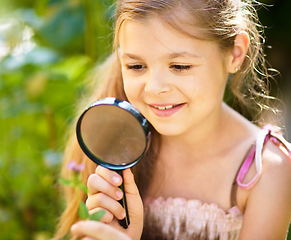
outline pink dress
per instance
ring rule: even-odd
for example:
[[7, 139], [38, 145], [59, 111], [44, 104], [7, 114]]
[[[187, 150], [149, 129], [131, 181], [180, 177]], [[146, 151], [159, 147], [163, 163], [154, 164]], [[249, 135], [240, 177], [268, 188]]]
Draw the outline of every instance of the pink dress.
[[[251, 148], [250, 152], [243, 162], [233, 183], [230, 196], [232, 207], [226, 212], [218, 207], [216, 204], [207, 204], [197, 200], [188, 200], [181, 198], [172, 198], [164, 199], [160, 197], [145, 204], [145, 214], [144, 229], [142, 239], [146, 240], [233, 240], [238, 239], [243, 220], [243, 214], [236, 205], [236, 191], [238, 186], [245, 189], [251, 188], [258, 180], [262, 172], [262, 153], [264, 145], [269, 138], [291, 159], [291, 153], [289, 149], [289, 143], [284, 140], [280, 134], [274, 132], [271, 125], [267, 125], [262, 129], [257, 138], [256, 144]], [[247, 184], [243, 184], [243, 180], [250, 166], [255, 158], [257, 173], [253, 180]]]

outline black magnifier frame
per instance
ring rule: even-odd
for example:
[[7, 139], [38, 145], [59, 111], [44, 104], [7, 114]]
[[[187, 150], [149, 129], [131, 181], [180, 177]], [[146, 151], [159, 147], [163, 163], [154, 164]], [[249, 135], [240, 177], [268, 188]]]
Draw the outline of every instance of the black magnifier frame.
[[[81, 115], [78, 120], [76, 127], [76, 133], [78, 142], [81, 148], [86, 155], [95, 163], [111, 170], [115, 170], [117, 172], [122, 176], [122, 170], [133, 167], [134, 165], [138, 163], [145, 153], [147, 151], [150, 139], [151, 132], [150, 131], [150, 125], [145, 117], [132, 105], [128, 102], [124, 100], [117, 99], [113, 97], [107, 97], [94, 102], [88, 107], [86, 109]], [[98, 106], [106, 106], [107, 109], [115, 110], [111, 108], [117, 108], [116, 110], [119, 111], [122, 109], [126, 111], [126, 115], [130, 114], [138, 123], [141, 127], [144, 134], [144, 148], [141, 152], [136, 158], [131, 161], [127, 163], [117, 164], [109, 163], [94, 154], [88, 147], [85, 143], [82, 136], [82, 132], [81, 128], [84, 117], [88, 112], [93, 110], [94, 108], [98, 108]], [[127, 206], [124, 188], [123, 183], [120, 187], [124, 194], [124, 198], [119, 201], [124, 208], [126, 213], [126, 217], [119, 221], [121, 226], [127, 228], [130, 223]], [[117, 124], [114, 126], [113, 124], [112, 128], [117, 127]], [[116, 119], [116, 121], [118, 124], [119, 119]], [[98, 139], [102, 141], [101, 137]], [[103, 113], [106, 114], [106, 112]], [[115, 121], [115, 119], [112, 120]]]

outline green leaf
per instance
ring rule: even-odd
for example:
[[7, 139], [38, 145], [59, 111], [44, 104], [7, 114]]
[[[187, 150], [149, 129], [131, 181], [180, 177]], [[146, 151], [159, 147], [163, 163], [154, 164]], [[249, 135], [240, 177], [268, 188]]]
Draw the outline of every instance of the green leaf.
[[92, 220], [96, 221], [100, 221], [100, 219], [104, 216], [105, 212], [104, 210], [99, 210], [101, 211], [96, 212], [89, 216], [89, 219]]
[[63, 178], [59, 178], [58, 180], [61, 184], [69, 186], [73, 186], [74, 184], [69, 180]]
[[88, 210], [84, 202], [80, 202], [79, 209], [78, 208], [78, 213], [81, 219], [84, 220], [88, 219], [90, 215], [89, 214]]
[[88, 190], [86, 186], [84, 184], [80, 184], [78, 187], [85, 193], [88, 194]]

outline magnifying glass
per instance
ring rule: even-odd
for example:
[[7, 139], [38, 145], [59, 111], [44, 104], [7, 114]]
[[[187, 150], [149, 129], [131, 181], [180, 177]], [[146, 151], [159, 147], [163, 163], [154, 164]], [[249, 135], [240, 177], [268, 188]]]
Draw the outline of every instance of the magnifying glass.
[[[122, 171], [135, 165], [143, 156], [147, 150], [150, 134], [149, 124], [145, 117], [132, 105], [128, 102], [111, 97], [95, 101], [81, 115], [77, 123], [76, 132], [79, 145], [85, 154], [95, 163], [111, 170], [115, 170], [122, 176]], [[119, 202], [124, 208], [126, 213], [126, 217], [118, 222], [126, 229], [130, 223], [126, 201], [125, 193], [123, 183], [120, 187], [123, 192], [123, 198]]]

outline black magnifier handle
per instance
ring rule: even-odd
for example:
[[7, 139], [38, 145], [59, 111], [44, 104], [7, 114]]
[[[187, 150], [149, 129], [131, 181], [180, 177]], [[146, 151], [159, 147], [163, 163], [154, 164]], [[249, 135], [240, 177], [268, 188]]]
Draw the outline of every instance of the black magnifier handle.
[[[124, 228], [127, 229], [130, 223], [128, 211], [126, 199], [126, 196], [124, 188], [124, 184], [122, 183], [120, 187], [121, 191], [122, 189], [123, 194], [123, 198], [118, 202], [124, 207], [126, 214], [125, 218], [121, 220], [119, 220], [120, 225]], [[122, 177], [123, 180], [123, 174], [121, 170], [119, 170], [115, 171]]]

